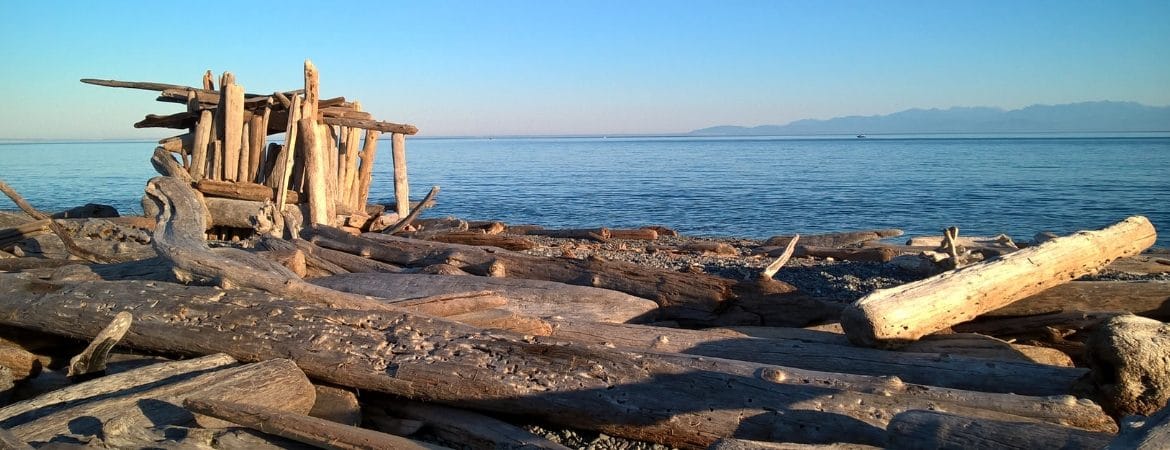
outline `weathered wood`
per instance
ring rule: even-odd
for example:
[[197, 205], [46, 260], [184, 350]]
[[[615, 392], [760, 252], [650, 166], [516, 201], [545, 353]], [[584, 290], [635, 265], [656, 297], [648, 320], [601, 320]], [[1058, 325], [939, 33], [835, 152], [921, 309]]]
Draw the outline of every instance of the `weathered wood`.
[[314, 405], [308, 413], [309, 416], [327, 420], [337, 423], [352, 426], [360, 426], [362, 417], [361, 406], [355, 392], [351, 389], [327, 385], [315, 384], [314, 388], [316, 393]]
[[641, 228], [637, 229], [609, 229], [610, 234], [610, 238], [615, 239], [640, 240], [657, 240], [659, 236], [657, 231], [647, 228]]
[[331, 225], [335, 217], [331, 213], [332, 200], [329, 196], [329, 190], [327, 185], [328, 153], [318, 129], [313, 119], [303, 118], [298, 124], [299, 132], [305, 147], [305, 182], [310, 214], [308, 218], [310, 224], [325, 225]]
[[[224, 367], [233, 360], [219, 355], [188, 361], [157, 364], [75, 385], [0, 409], [0, 426], [8, 427], [17, 436], [30, 442], [46, 442], [61, 434], [97, 435], [101, 430], [102, 424], [116, 419], [136, 424], [141, 427], [188, 423], [194, 418], [179, 406], [186, 397], [195, 396], [253, 402], [303, 413], [311, 409], [314, 391], [307, 378], [291, 361], [278, 359], [236, 367]], [[77, 421], [77, 417], [93, 417], [93, 421]]]
[[577, 239], [583, 239], [601, 242], [605, 242], [609, 240], [611, 236], [610, 230], [606, 228], [593, 228], [589, 229], [566, 229], [550, 230], [546, 229], [534, 230], [529, 230], [524, 233], [527, 235], [536, 235], [556, 238]]
[[161, 147], [156, 147], [154, 152], [150, 161], [155, 170], [161, 175], [174, 177], [190, 181], [190, 176], [187, 170], [182, 167], [171, 155], [171, 154]]
[[538, 317], [550, 317], [559, 316], [572, 320], [621, 323], [652, 315], [658, 306], [652, 301], [611, 290], [546, 281], [524, 279], [410, 274], [347, 274], [332, 277], [313, 279], [312, 283], [338, 290], [389, 299], [439, 295], [470, 291], [489, 290], [507, 298], [507, 305], [501, 307], [518, 313]]
[[229, 401], [203, 399], [190, 395], [184, 402], [184, 406], [191, 411], [220, 418], [260, 431], [324, 448], [340, 449], [440, 449], [445, 447], [426, 444], [401, 437], [341, 424], [301, 414], [291, 413], [274, 408]]
[[888, 262], [898, 255], [896, 251], [883, 247], [875, 247], [851, 249], [843, 249], [819, 247], [815, 247], [807, 245], [799, 245], [796, 249], [794, 256], [804, 257], [832, 258], [837, 260], [854, 261]]
[[210, 214], [211, 221], [206, 223], [208, 231], [214, 227], [224, 227], [250, 229], [258, 229], [258, 231], [268, 231], [259, 228], [264, 224], [270, 224], [276, 220], [273, 216], [275, 209], [271, 203], [215, 197], [205, 197], [203, 202]]
[[1137, 315], [1163, 321], [1170, 321], [1170, 282], [1162, 281], [1074, 281], [1069, 283], [1053, 287], [1001, 308], [982, 314], [980, 318], [1036, 315], [1062, 312], [1127, 311]]
[[479, 291], [477, 292], [463, 292], [452, 294], [432, 294], [426, 297], [401, 300], [391, 300], [391, 303], [406, 310], [439, 317], [446, 317], [500, 307], [508, 304], [508, 299], [489, 291]]
[[[274, 201], [275, 193], [273, 188], [260, 184], [248, 182], [232, 182], [208, 180], [201, 180], [194, 184], [197, 191], [209, 196], [251, 201]], [[299, 203], [299, 195], [294, 191], [286, 191], [284, 197], [285, 201], [290, 204]]]
[[343, 126], [368, 130], [374, 130], [385, 133], [392, 133], [396, 135], [415, 135], [419, 130], [416, 126], [408, 124], [400, 124], [388, 122], [372, 120], [368, 120], [340, 117], [336, 117], [324, 116], [321, 120], [328, 125]]
[[[643, 354], [534, 339], [527, 342], [508, 335], [485, 333], [464, 325], [413, 315], [352, 310], [281, 299], [261, 292], [152, 282], [86, 282], [60, 286], [14, 274], [0, 274], [0, 323], [74, 336], [96, 332], [92, 320], [108, 320], [115, 311], [127, 310], [140, 318], [125, 344], [146, 350], [205, 354], [223, 349], [249, 360], [291, 356], [308, 375], [331, 383], [482, 410], [539, 416], [551, 422], [686, 448], [703, 448], [721, 436], [763, 440], [777, 436], [797, 442], [854, 442], [878, 444], [884, 441], [883, 428], [888, 418], [904, 410], [933, 408], [964, 415], [1006, 418], [1002, 413], [899, 395], [889, 397], [802, 383], [793, 370], [713, 358], [663, 354]], [[228, 326], [233, 333], [217, 332]]]
[[[271, 185], [275, 190], [277, 196], [276, 205], [283, 205], [287, 203], [287, 194], [293, 173], [295, 154], [297, 150], [296, 141], [297, 143], [301, 106], [301, 96], [294, 96], [287, 124], [285, 143], [280, 154], [280, 159], [274, 171], [275, 183]], [[302, 147], [299, 152], [305, 152]]]
[[306, 59], [304, 63], [304, 100], [302, 106], [301, 113], [302, 119], [310, 119], [315, 125], [319, 107], [320, 96], [319, 93], [319, 72], [311, 60]]
[[1130, 315], [1122, 315], [1108, 320], [1099, 326], [1087, 342], [1087, 359], [1092, 370], [1090, 374], [1106, 409], [1118, 417], [1126, 415], [1150, 415], [1165, 407], [1170, 399], [1170, 351], [1170, 325], [1151, 319]]
[[[364, 211], [364, 203], [358, 205], [359, 167], [359, 143], [362, 129], [346, 127], [344, 135], [343, 148], [344, 161], [338, 167], [342, 170], [338, 177], [341, 184], [340, 198], [350, 211]], [[356, 108], [360, 110], [360, 103]]]
[[193, 180], [198, 181], [203, 179], [207, 172], [209, 145], [212, 140], [211, 129], [212, 128], [213, 116], [210, 111], [201, 111], [194, 133], [194, 140], [192, 148], [192, 160], [189, 172]]
[[392, 151], [394, 186], [394, 190], [396, 205], [396, 211], [400, 217], [405, 218], [410, 212], [409, 191], [409, 187], [406, 156], [405, 155], [405, 134], [398, 132], [392, 133]]
[[877, 450], [881, 448], [862, 444], [836, 443], [824, 444], [803, 444], [772, 442], [748, 440], [731, 438], [724, 438], [717, 441], [708, 448], [708, 450]]
[[251, 156], [252, 152], [250, 134], [251, 136], [251, 118], [244, 118], [242, 126], [241, 137], [240, 156], [238, 164], [238, 181], [243, 182], [250, 182], [249, 176]]
[[448, 316], [444, 319], [467, 324], [475, 327], [487, 330], [505, 330], [516, 334], [528, 336], [547, 336], [551, 333], [552, 327], [548, 322], [542, 319], [497, 308], [489, 308]]
[[394, 234], [404, 229], [426, 209], [427, 209], [429, 204], [433, 204], [433, 200], [440, 190], [440, 186], [434, 185], [416, 208], [412, 210], [398, 222], [381, 232], [385, 234]]
[[[659, 304], [665, 320], [678, 320], [697, 325], [710, 325], [717, 321], [720, 312], [733, 304], [739, 305], [758, 317], [754, 324], [801, 326], [835, 317], [840, 311], [833, 305], [793, 294], [794, 288], [780, 282], [772, 291], [764, 291], [755, 281], [743, 282], [702, 274], [690, 274], [616, 261], [538, 257], [496, 249], [400, 238], [377, 233], [367, 233], [357, 237], [325, 228], [318, 228], [313, 240], [320, 245], [403, 266], [423, 267], [441, 263], [449, 263], [475, 275], [488, 275], [493, 266], [505, 268], [508, 277], [551, 281], [610, 289], [653, 300]], [[328, 237], [328, 241], [317, 242], [318, 237]]]
[[73, 377], [78, 377], [105, 371], [110, 350], [118, 343], [129, 329], [134, 317], [129, 313], [124, 311], [116, 314], [114, 318], [105, 328], [101, 330], [82, 352], [70, 360], [66, 376]]
[[267, 134], [266, 116], [270, 114], [269, 109], [267, 107], [261, 111], [261, 114], [253, 115], [248, 124], [248, 133], [247, 137], [249, 150], [249, 154], [247, 175], [244, 179], [244, 181], [259, 183], [263, 181], [260, 178], [264, 159], [265, 141]]
[[694, 241], [682, 244], [678, 246], [679, 250], [713, 255], [734, 256], [739, 254], [738, 249], [726, 243], [713, 241]]
[[442, 233], [429, 236], [425, 239], [440, 242], [476, 246], [481, 246], [496, 247], [508, 250], [517, 251], [521, 251], [531, 249], [539, 246], [530, 239], [510, 235], [492, 234], [487, 234], [476, 231], [468, 231], [466, 232], [460, 232]]
[[1156, 450], [1170, 448], [1170, 407], [1167, 407], [1146, 418], [1141, 426], [1135, 429], [1124, 429], [1107, 445], [1106, 450]]
[[900, 413], [889, 423], [889, 447], [901, 449], [920, 449], [991, 450], [1008, 449], [1031, 450], [1042, 448], [1079, 449], [1100, 449], [1110, 442], [1111, 434], [1094, 432], [1047, 424], [972, 418], [932, 411], [919, 410]]
[[396, 273], [404, 271], [401, 267], [344, 252], [318, 246], [310, 242], [294, 238], [293, 243], [300, 249], [310, 255], [317, 257], [334, 264], [350, 272], [357, 273]]
[[1094, 272], [1118, 257], [1137, 254], [1154, 243], [1157, 234], [1146, 217], [1135, 216], [1099, 231], [1086, 231], [1060, 238], [989, 261], [973, 265], [923, 280], [877, 291], [859, 300], [845, 310], [841, 322], [850, 340], [862, 346], [896, 345], [973, 318], [1044, 290]]
[[[879, 240], [884, 238], [901, 236], [904, 232], [898, 229], [883, 229], [879, 230], [871, 230], [840, 232], [819, 234], [806, 234], [801, 238], [802, 244], [812, 247], [837, 248], [847, 247], [869, 241]], [[780, 235], [769, 238], [762, 245], [780, 247], [787, 246], [796, 235]]]
[[772, 278], [787, 262], [793, 255], [796, 245], [800, 237], [799, 235], [795, 235], [790, 239], [783, 252], [778, 256], [776, 260], [771, 263], [762, 271], [761, 276], [767, 278]]
[[16, 381], [21, 380], [38, 375], [42, 370], [44, 365], [42, 359], [39, 355], [33, 353], [21, 346], [13, 342], [0, 338], [0, 366], [8, 369], [7, 375], [10, 381]]
[[223, 164], [224, 172], [224, 180], [231, 181], [242, 181], [239, 171], [241, 156], [241, 149], [243, 141], [244, 112], [243, 105], [243, 87], [233, 84], [222, 85], [224, 95], [220, 107], [223, 112], [223, 120], [220, 125], [222, 125], [224, 158]]
[[369, 192], [372, 181], [372, 174], [374, 166], [377, 149], [377, 144], [380, 132], [376, 130], [367, 130], [365, 136], [360, 157], [360, 165], [358, 169], [358, 184], [356, 189], [358, 196], [355, 205], [358, 208], [364, 208], [368, 201]]
[[1022, 361], [997, 361], [952, 355], [894, 352], [792, 338], [751, 338], [735, 332], [718, 332], [662, 328], [641, 325], [564, 321], [553, 321], [554, 328], [551, 336], [568, 340], [635, 350], [645, 350], [708, 356], [826, 372], [879, 376], [893, 376], [910, 383], [985, 392], [1011, 393], [1036, 396], [1067, 395], [1073, 392], [1074, 383], [1087, 373], [1085, 369], [1049, 366]]
[[378, 403], [397, 416], [424, 421], [429, 429], [444, 441], [456, 443], [469, 448], [485, 450], [509, 448], [569, 450], [564, 446], [535, 435], [521, 428], [483, 414], [444, 406], [419, 402], [387, 400]]
[[0, 180], [0, 192], [4, 193], [11, 200], [24, 212], [36, 220], [47, 220], [46, 224], [53, 233], [61, 240], [69, 254], [91, 262], [113, 262], [113, 259], [107, 255], [103, 255], [79, 246], [71, 236], [70, 233], [54, 220], [49, 220], [49, 216], [39, 211], [26, 202], [21, 195], [6, 183]]

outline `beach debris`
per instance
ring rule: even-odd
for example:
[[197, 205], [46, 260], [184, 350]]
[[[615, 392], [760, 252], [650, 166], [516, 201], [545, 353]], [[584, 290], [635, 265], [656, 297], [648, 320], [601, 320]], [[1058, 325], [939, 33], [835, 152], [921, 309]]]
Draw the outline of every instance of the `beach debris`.
[[[842, 248], [854, 246], [869, 242], [904, 235], [903, 231], [899, 229], [880, 229], [876, 230], [868, 230], [813, 234], [806, 234], [801, 237], [802, 244], [813, 247], [836, 248]], [[778, 235], [769, 238], [760, 246], [764, 247], [784, 247], [798, 235]]]
[[1127, 314], [1114, 317], [1099, 325], [1087, 342], [1087, 358], [1096, 387], [1102, 391], [1103, 406], [1116, 416], [1135, 415], [1150, 415], [1165, 407], [1170, 396], [1170, 360], [1166, 359], [1170, 351], [1170, 325], [1156, 320]]
[[1154, 244], [1157, 233], [1146, 217], [1134, 216], [1101, 230], [1081, 232], [1009, 254], [990, 262], [984, 262], [915, 282], [877, 291], [855, 302], [844, 311], [841, 321], [849, 339], [860, 346], [894, 346], [971, 319], [1052, 287], [1098, 271], [1119, 257], [1136, 255]]

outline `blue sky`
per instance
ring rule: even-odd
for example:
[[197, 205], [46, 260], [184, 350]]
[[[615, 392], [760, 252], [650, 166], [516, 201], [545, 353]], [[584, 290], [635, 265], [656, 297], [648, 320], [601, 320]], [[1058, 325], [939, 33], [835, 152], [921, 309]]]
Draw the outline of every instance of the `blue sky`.
[[797, 119], [890, 113], [914, 107], [996, 106], [1005, 108], [1096, 100], [1134, 101], [1159, 106], [1170, 104], [1170, 2], [1164, 1], [621, 1], [227, 2], [72, 2], [0, 0], [0, 138], [147, 138], [165, 135], [166, 131], [133, 129], [130, 125], [148, 113], [176, 112], [179, 105], [156, 103], [151, 92], [86, 86], [77, 79], [91, 77], [197, 85], [204, 70], [231, 71], [250, 93], [300, 88], [303, 60], [311, 58], [321, 71], [322, 95], [357, 99], [379, 119], [416, 124], [427, 135], [598, 134], [683, 132], [712, 125], [783, 124]]

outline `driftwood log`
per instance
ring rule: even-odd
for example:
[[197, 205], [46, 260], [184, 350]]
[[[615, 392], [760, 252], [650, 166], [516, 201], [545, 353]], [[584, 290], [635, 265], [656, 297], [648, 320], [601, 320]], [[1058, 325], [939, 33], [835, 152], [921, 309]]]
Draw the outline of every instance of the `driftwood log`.
[[1019, 316], [1024, 316], [1074, 311], [1087, 312], [1126, 311], [1141, 316], [1163, 321], [1170, 321], [1170, 282], [1162, 281], [1075, 281], [1056, 286], [980, 316], [981, 318]]
[[989, 261], [973, 265], [919, 281], [877, 291], [859, 300], [845, 310], [841, 321], [848, 337], [856, 344], [868, 346], [897, 345], [968, 320], [1049, 288], [1097, 271], [1118, 257], [1136, 255], [1156, 241], [1156, 232], [1146, 217], [1135, 216], [1099, 231], [1086, 231], [1060, 238]]
[[445, 441], [458, 443], [473, 449], [499, 449], [510, 448], [564, 450], [568, 448], [503, 421], [478, 413], [439, 405], [399, 400], [376, 401], [394, 415], [423, 422], [431, 431]]
[[312, 240], [319, 245], [398, 265], [420, 267], [438, 264], [450, 264], [475, 275], [502, 274], [509, 277], [559, 282], [614, 290], [653, 300], [659, 304], [661, 317], [695, 325], [720, 324], [720, 314], [734, 306], [746, 311], [742, 324], [802, 325], [835, 317], [839, 311], [835, 305], [822, 302], [797, 294], [792, 286], [781, 282], [761, 283], [754, 281], [737, 281], [704, 274], [691, 274], [646, 267], [630, 263], [592, 259], [552, 258], [531, 256], [499, 249], [407, 239], [368, 232], [359, 237], [326, 227], [318, 227]]
[[[802, 235], [800, 239], [802, 244], [813, 247], [834, 248], [842, 248], [869, 241], [879, 240], [885, 238], [901, 236], [904, 231], [897, 229], [883, 229], [879, 230], [869, 230]], [[785, 247], [797, 235], [779, 235], [767, 239], [761, 246]]]
[[573, 320], [622, 323], [637, 319], [653, 318], [657, 305], [653, 301], [610, 290], [545, 281], [510, 278], [500, 278], [411, 274], [346, 274], [310, 280], [314, 284], [342, 291], [390, 299], [448, 294], [467, 291], [490, 290], [509, 300], [504, 308], [528, 316], [544, 317], [559, 316]]
[[[631, 352], [478, 331], [471, 327], [406, 313], [353, 310], [287, 300], [249, 290], [132, 281], [56, 284], [18, 274], [0, 274], [0, 323], [89, 339], [118, 311], [129, 311], [139, 319], [122, 343], [132, 347], [159, 351], [200, 354], [224, 351], [245, 360], [292, 358], [308, 375], [327, 382], [476, 409], [537, 416], [552, 422], [687, 448], [703, 448], [721, 436], [768, 440], [778, 437], [798, 442], [837, 442], [845, 435], [853, 442], [881, 445], [885, 438], [883, 428], [890, 417], [906, 410], [931, 408], [969, 416], [1024, 420], [1018, 416], [913, 397], [863, 393], [803, 383], [799, 378], [789, 378], [790, 369], [702, 357]], [[1069, 397], [1066, 404], [1079, 404]]]
[[1133, 429], [1122, 430], [1109, 444], [1105, 449], [1112, 450], [1156, 450], [1170, 448], [1170, 406], [1144, 419], [1141, 425]]
[[991, 450], [1008, 449], [1029, 450], [1049, 448], [1093, 450], [1103, 448], [1112, 439], [1110, 434], [1080, 430], [1056, 425], [970, 418], [932, 411], [908, 411], [895, 416], [889, 426], [890, 438], [888, 443], [891, 448], [932, 450], [937, 449], [972, 450]]

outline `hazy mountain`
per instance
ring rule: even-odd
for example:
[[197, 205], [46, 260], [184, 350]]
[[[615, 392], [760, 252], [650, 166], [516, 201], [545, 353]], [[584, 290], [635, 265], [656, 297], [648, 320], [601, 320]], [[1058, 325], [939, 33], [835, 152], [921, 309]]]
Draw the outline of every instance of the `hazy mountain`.
[[1121, 132], [1170, 131], [1170, 106], [1154, 107], [1132, 102], [1099, 101], [1057, 105], [1034, 105], [1014, 110], [985, 107], [955, 107], [947, 109], [912, 109], [887, 115], [838, 117], [826, 120], [808, 119], [795, 121], [785, 125], [767, 125], [748, 127], [724, 125], [695, 130], [688, 134], [707, 136], [842, 134], [984, 133], [1075, 132]]

